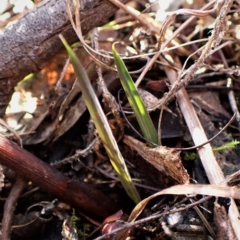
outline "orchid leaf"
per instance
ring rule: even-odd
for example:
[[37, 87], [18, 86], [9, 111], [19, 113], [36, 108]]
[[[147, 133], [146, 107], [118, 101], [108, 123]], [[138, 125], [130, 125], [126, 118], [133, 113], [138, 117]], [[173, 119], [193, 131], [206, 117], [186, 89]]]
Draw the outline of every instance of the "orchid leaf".
[[111, 129], [109, 125], [106, 117], [103, 111], [99, 101], [96, 95], [88, 77], [84, 69], [81, 64], [76, 55], [66, 41], [61, 35], [60, 37], [69, 55], [71, 61], [74, 67], [74, 70], [79, 82], [80, 87], [87, 107], [92, 118], [100, 138], [105, 148], [110, 160], [112, 165], [118, 176], [123, 186], [127, 193], [132, 199], [136, 204], [141, 200], [137, 191], [133, 183], [124, 160], [122, 155], [119, 149], [116, 141], [114, 137]]
[[121, 83], [126, 94], [129, 102], [132, 108], [137, 120], [141, 130], [144, 136], [149, 142], [153, 142], [154, 144], [158, 144], [158, 139], [156, 130], [150, 117], [142, 100], [126, 67], [123, 61], [120, 57], [115, 48], [114, 43], [112, 46], [112, 50], [115, 62], [117, 68]]

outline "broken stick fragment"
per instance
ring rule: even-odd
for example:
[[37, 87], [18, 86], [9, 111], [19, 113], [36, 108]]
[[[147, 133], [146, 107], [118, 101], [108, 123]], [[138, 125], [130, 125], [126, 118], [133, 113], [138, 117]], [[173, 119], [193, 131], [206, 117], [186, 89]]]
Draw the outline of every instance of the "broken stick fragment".
[[189, 182], [189, 176], [181, 161], [180, 154], [180, 152], [173, 149], [168, 148], [164, 146], [159, 146], [155, 148], [150, 148], [145, 144], [129, 136], [125, 136], [123, 140], [123, 142], [129, 146], [134, 150], [138, 152], [139, 155], [161, 172], [170, 177], [176, 181], [181, 184], [188, 184]]

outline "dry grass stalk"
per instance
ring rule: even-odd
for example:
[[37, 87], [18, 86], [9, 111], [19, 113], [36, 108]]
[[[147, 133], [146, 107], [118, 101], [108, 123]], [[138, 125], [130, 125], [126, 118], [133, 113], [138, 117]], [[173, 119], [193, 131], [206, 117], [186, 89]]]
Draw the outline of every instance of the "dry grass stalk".
[[[197, 145], [207, 141], [208, 140], [199, 120], [190, 100], [185, 88], [181, 88], [176, 94], [176, 97], [178, 101], [181, 110], [185, 119], [187, 125], [190, 132], [195, 145]], [[198, 149], [198, 153], [210, 183], [213, 184], [219, 184], [225, 180], [223, 173], [218, 164], [216, 160], [210, 144], [207, 144], [202, 147]], [[231, 205], [229, 211], [229, 217], [232, 225], [235, 231], [236, 236], [240, 239], [240, 234], [238, 230], [240, 227], [238, 218], [239, 214], [235, 203], [232, 198]], [[169, 81], [173, 84], [177, 78], [177, 74], [171, 69], [167, 69], [166, 72], [168, 76]]]

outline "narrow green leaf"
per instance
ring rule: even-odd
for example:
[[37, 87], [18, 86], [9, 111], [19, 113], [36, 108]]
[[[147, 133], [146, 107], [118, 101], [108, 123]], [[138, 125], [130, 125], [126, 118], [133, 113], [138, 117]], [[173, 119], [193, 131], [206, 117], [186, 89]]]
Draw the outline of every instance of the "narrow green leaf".
[[223, 151], [223, 150], [235, 148], [240, 144], [240, 141], [236, 140], [232, 140], [231, 142], [224, 143], [224, 144], [218, 147], [214, 147], [213, 150], [215, 152]]
[[107, 120], [101, 106], [88, 77], [84, 69], [75, 54], [62, 36], [60, 36], [60, 40], [61, 39], [70, 57], [70, 59], [74, 67], [75, 73], [77, 77], [80, 84], [81, 89], [86, 105], [93, 120], [100, 138], [101, 138], [103, 144], [110, 159], [111, 163], [115, 170], [123, 186], [127, 193], [132, 199], [137, 204], [140, 200], [139, 195], [132, 181], [124, 160], [122, 156]]
[[141, 98], [128, 71], [123, 61], [118, 54], [115, 48], [114, 43], [112, 46], [112, 50], [116, 66], [117, 66], [118, 72], [120, 79], [121, 83], [126, 94], [129, 102], [135, 114], [140, 127], [143, 134], [146, 139], [156, 144], [158, 144], [158, 139], [156, 130], [148, 113], [144, 104], [143, 103]]

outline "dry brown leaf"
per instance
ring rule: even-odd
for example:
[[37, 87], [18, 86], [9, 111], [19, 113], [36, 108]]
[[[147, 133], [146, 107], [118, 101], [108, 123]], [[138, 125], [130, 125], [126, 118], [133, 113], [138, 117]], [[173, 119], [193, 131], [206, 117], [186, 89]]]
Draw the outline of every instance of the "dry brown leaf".
[[216, 225], [217, 229], [216, 234], [217, 232], [217, 239], [225, 240], [230, 239], [235, 240], [237, 239], [235, 235], [228, 217], [225, 207], [215, 202], [214, 205], [214, 221]]
[[186, 170], [182, 164], [180, 156], [180, 152], [163, 146], [159, 146], [155, 148], [150, 148], [148, 147], [143, 143], [129, 136], [125, 136], [123, 141], [126, 144], [136, 151], [137, 151], [140, 156], [141, 156], [148, 162], [161, 172], [175, 180], [179, 183], [184, 184], [189, 183], [189, 176]]
[[[154, 105], [157, 104], [158, 100], [158, 98], [154, 96], [154, 95], [147, 91], [143, 89], [138, 88], [138, 92], [144, 104], [147, 109], [148, 110], [152, 108], [150, 107]], [[167, 111], [172, 114], [176, 116], [168, 107], [164, 106], [162, 108], [166, 111]]]
[[222, 106], [217, 98], [216, 94], [210, 91], [206, 91], [202, 92], [197, 92], [189, 93], [190, 98], [200, 107], [204, 110], [208, 112], [210, 114], [214, 116], [220, 117], [223, 116], [227, 119], [229, 119], [231, 116]]
[[158, 102], [158, 98], [154, 96], [154, 95], [147, 91], [143, 89], [138, 88], [138, 92], [141, 97], [142, 101], [143, 99], [144, 104], [147, 109], [150, 108], [150, 107]]

